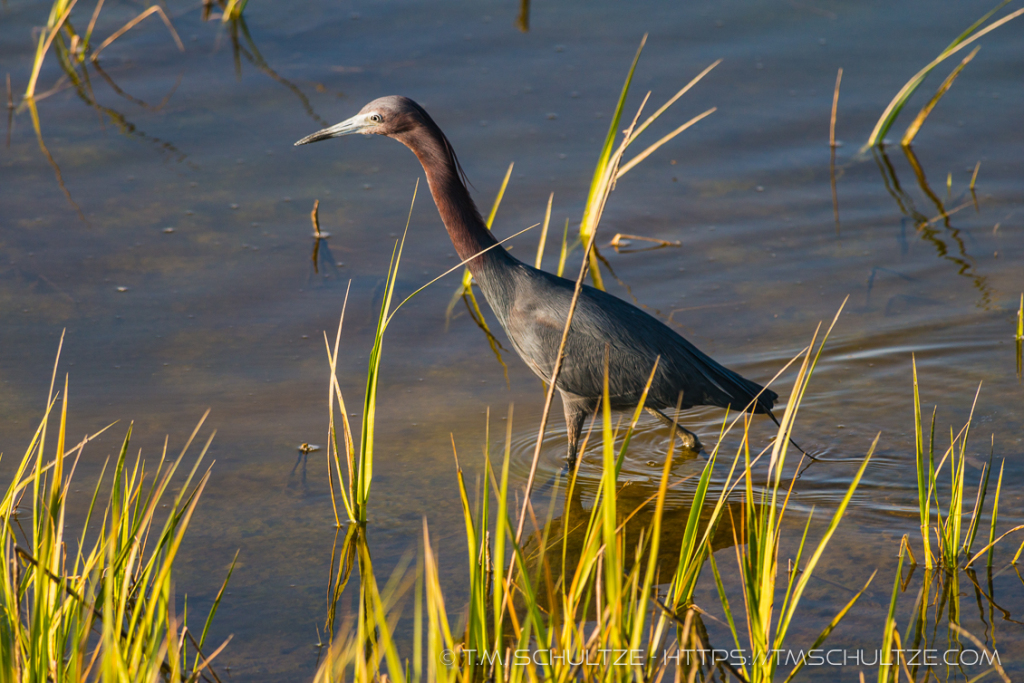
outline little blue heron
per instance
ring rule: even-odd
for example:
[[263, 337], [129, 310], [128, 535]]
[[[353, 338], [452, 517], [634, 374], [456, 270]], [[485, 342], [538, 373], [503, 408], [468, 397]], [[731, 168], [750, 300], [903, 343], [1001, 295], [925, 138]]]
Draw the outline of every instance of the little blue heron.
[[[621, 410], [635, 409], [657, 359], [658, 365], [644, 407], [667, 424], [673, 423], [662, 411], [679, 405], [684, 410], [701, 404], [771, 415], [777, 394], [720, 365], [660, 321], [636, 307], [594, 287], [583, 286], [566, 341], [564, 363], [557, 385], [563, 404], [568, 434], [568, 460], [573, 465], [578, 455], [579, 441], [586, 417], [596, 411], [602, 396], [606, 356], [611, 409]], [[356, 133], [382, 135], [396, 139], [411, 149], [423, 166], [434, 201], [460, 259], [465, 260], [486, 249], [491, 248], [468, 262], [468, 267], [518, 354], [540, 379], [549, 381], [557, 358], [576, 283], [524, 264], [502, 248], [485, 224], [466, 187], [464, 173], [449, 140], [422, 107], [408, 97], [392, 96], [374, 100], [352, 118], [301, 139], [296, 146]], [[697, 452], [702, 447], [696, 435], [680, 427], [683, 444]]]

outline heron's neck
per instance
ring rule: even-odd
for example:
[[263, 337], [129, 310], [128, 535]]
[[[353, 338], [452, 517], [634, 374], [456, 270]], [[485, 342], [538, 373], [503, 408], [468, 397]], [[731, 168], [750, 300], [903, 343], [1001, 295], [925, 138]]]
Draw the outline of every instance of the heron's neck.
[[[460, 177], [459, 171], [453, 156], [440, 133], [422, 127], [412, 135], [398, 138], [413, 151], [423, 166], [434, 201], [460, 259], [465, 260], [498, 242], [486, 226]], [[478, 280], [485, 266], [498, 262], [503, 262], [510, 257], [502, 247], [496, 246], [485, 254], [470, 261], [467, 266]]]

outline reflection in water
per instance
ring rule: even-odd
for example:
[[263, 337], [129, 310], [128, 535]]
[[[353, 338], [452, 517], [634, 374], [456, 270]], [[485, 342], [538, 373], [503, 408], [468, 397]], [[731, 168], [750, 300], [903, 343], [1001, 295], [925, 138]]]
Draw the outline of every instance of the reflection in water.
[[[371, 562], [367, 526], [352, 524], [336, 533], [330, 559], [324, 629], [318, 645], [319, 682], [326, 672], [338, 673], [360, 667], [362, 659], [377, 671], [403, 664], [394, 637], [401, 619], [399, 604], [415, 584], [412, 664], [418, 672], [424, 657], [434, 656], [440, 642], [456, 651], [490, 641], [492, 631], [509, 647], [525, 647], [519, 639], [524, 614], [531, 612], [548, 627], [556, 647], [578, 647], [555, 633], [566, 633], [603, 615], [600, 561], [609, 561], [606, 551], [597, 551], [597, 600], [572, 597], [580, 577], [576, 572], [591, 573], [595, 539], [590, 510], [584, 509], [584, 497], [591, 504], [597, 497], [600, 484], [596, 480], [574, 481], [567, 496], [559, 503], [561, 477], [556, 477], [547, 511], [527, 509], [536, 531], [514, 555], [524, 558], [520, 569], [528, 578], [515, 582], [513, 609], [500, 606], [503, 580], [495, 565], [503, 566], [511, 558], [491, 555], [492, 550], [508, 551], [506, 544], [492, 546], [495, 529], [488, 523], [488, 501], [471, 513], [465, 488], [461, 488], [467, 526], [476, 528], [468, 533], [471, 571], [479, 571], [472, 580], [468, 621], [454, 628], [431, 612], [436, 609], [448, 614], [463, 612], [460, 603], [445, 604], [426, 526], [415, 572], [408, 552], [400, 560], [381, 591]], [[626, 485], [615, 494], [616, 536], [623, 575], [636, 576], [637, 555], [646, 564], [652, 529], [662, 528], [651, 590], [635, 608], [645, 628], [657, 629], [666, 654], [688, 650], [709, 650], [714, 647], [701, 615], [707, 614], [689, 598], [677, 603], [669, 586], [686, 566], [679, 556], [687, 529], [701, 539], [713, 514], [709, 504], [694, 521], [689, 519], [693, 495], [671, 503], [656, 523], [659, 483]], [[726, 681], [725, 664], [680, 656], [673, 665], [657, 661], [655, 668], [663, 673], [675, 667], [678, 674], [692, 681], [698, 673], [704, 681], [717, 670]], [[708, 542], [713, 551], [729, 547], [737, 541], [729, 520], [743, 514], [741, 505], [728, 504]], [[475, 675], [486, 669], [480, 662], [475, 673], [472, 665], [462, 669], [466, 680], [482, 680]], [[499, 490], [494, 471], [484, 473], [484, 488]], [[607, 638], [611, 628], [605, 614], [594, 633]], [[593, 638], [579, 650], [563, 650], [575, 658], [592, 649]], [[700, 475], [690, 475], [669, 485], [676, 487]], [[499, 630], [494, 623], [499, 608], [503, 625]], [[621, 596], [627, 603], [637, 596]], [[479, 528], [471, 518], [479, 515]], [[511, 523], [503, 530], [511, 536]], [[322, 662], [326, 644], [330, 649]], [[606, 647], [603, 639], [595, 647]]]
[[865, 306], [870, 305], [870, 298], [873, 288], [876, 276], [878, 272], [883, 272], [894, 276], [908, 282], [915, 282], [919, 279], [907, 275], [896, 270], [880, 266], [874, 266], [868, 278], [865, 299]]
[[319, 445], [303, 443], [296, 447], [297, 453], [297, 458], [289, 474], [287, 488], [291, 488], [295, 485], [294, 478], [297, 470], [299, 470], [299, 478], [298, 485], [303, 496], [309, 495], [310, 491], [307, 472], [308, 468], [308, 455], [322, 449]]
[[[962, 590], [961, 573], [925, 569], [923, 574], [912, 611], [907, 620], [907, 627], [901, 636], [893, 625], [894, 646], [908, 652], [932, 650], [963, 650], [971, 648], [972, 634], [968, 634], [961, 625], [964, 618], [960, 598], [969, 594]], [[984, 630], [979, 641], [974, 642], [975, 648], [982, 642], [998, 646], [996, 611], [1000, 616], [1000, 620], [1018, 625], [1024, 623], [1012, 618], [1012, 614], [996, 601], [993, 570], [991, 566], [986, 568], [985, 586], [983, 587], [975, 571], [969, 568], [963, 573], [971, 583], [980, 620]], [[903, 656], [900, 661], [910, 681], [927, 681], [932, 671], [921, 662]], [[917, 564], [911, 564], [906, 576], [897, 575], [894, 598], [908, 591], [917, 568]]]
[[[523, 551], [532, 570], [548, 572], [553, 577], [561, 577], [563, 568], [578, 567], [586, 544], [591, 511], [584, 507], [584, 497], [591, 501], [597, 497], [598, 480], [577, 480], [563, 504], [562, 516], [551, 519], [550, 528], [545, 532], [538, 530], [524, 542]], [[624, 533], [626, 549], [636, 549], [649, 534], [656, 510], [655, 503], [659, 482], [653, 478], [646, 483], [628, 479], [619, 490], [616, 501], [617, 525]], [[663, 577], [671, 577], [678, 565], [681, 545], [686, 530], [693, 499], [692, 494], [685, 494], [663, 510], [661, 538], [657, 560], [657, 574]], [[720, 521], [710, 538], [713, 551], [734, 546], [736, 537], [730, 520], [742, 518], [742, 504], [729, 502], [722, 512]], [[701, 509], [697, 536], [703, 535], [714, 510], [714, 505], [706, 505]], [[699, 478], [699, 474], [690, 474], [669, 485], [678, 486]], [[558, 605], [548, 605], [544, 591], [539, 591], [539, 601], [544, 608], [557, 610]], [[628, 551], [626, 556], [631, 558], [635, 555]], [[633, 564], [627, 562], [627, 572]]]
[[[485, 335], [488, 341], [490, 347], [497, 360], [503, 369], [506, 385], [510, 387], [510, 382], [508, 372], [508, 368], [502, 357], [501, 352], [504, 348], [500, 342], [493, 334], [490, 330], [487, 324], [474, 293], [471, 287], [466, 289], [461, 293], [461, 298], [472, 320]], [[450, 319], [451, 304], [450, 304], [448, 319]]]
[[[112, 108], [99, 104], [94, 94], [86, 65], [82, 65], [80, 73], [66, 55], [59, 60], [65, 73], [80, 99], [99, 113], [101, 118], [105, 115], [110, 123], [114, 124], [120, 133], [128, 137], [137, 137], [155, 145], [159, 151], [169, 156], [177, 163], [185, 163], [191, 168], [195, 167], [187, 161], [188, 155], [177, 148], [173, 143], [151, 136], [140, 130], [120, 112]], [[176, 88], [177, 83], [159, 105], [152, 106], [126, 93], [114, 83], [113, 79], [100, 68], [98, 63], [92, 63], [92, 67], [114, 88], [115, 92], [130, 101], [153, 111], [158, 111], [163, 108]], [[58, 56], [62, 56], [62, 51], [58, 48]]]
[[314, 231], [312, 235], [314, 241], [311, 259], [313, 267], [314, 275], [319, 275], [321, 262], [329, 273], [325, 273], [325, 277], [339, 274], [337, 264], [326, 241], [331, 237], [330, 233], [322, 232], [320, 228], [318, 214], [319, 200], [317, 199], [311, 212], [311, 219]]
[[39, 146], [44, 155], [53, 169], [59, 186], [68, 201], [75, 210], [79, 218], [86, 226], [90, 225], [79, 205], [75, 202], [65, 184], [63, 178], [60, 168], [46, 146], [42, 135], [36, 103], [33, 99], [26, 100], [26, 106], [28, 107]]
[[[172, 156], [176, 162], [184, 162], [188, 157], [171, 143], [148, 135], [139, 129], [117, 110], [99, 104], [94, 94], [88, 72], [89, 64], [111, 87], [115, 93], [133, 103], [153, 111], [158, 111], [165, 106], [181, 81], [181, 77], [159, 105], [153, 106], [125, 92], [95, 61], [85, 62], [75, 59], [60, 35], [53, 45], [58, 63], [64, 74], [49, 91], [24, 100], [23, 107], [28, 109], [40, 149], [53, 169], [58, 184], [70, 205], [74, 208], [80, 220], [88, 226], [89, 222], [66, 186], [61, 169], [45, 144], [38, 113], [37, 105], [39, 101], [68, 87], [73, 88], [80, 99], [100, 114], [102, 123], [104, 115], [123, 135], [137, 137], [155, 144], [159, 150]], [[8, 147], [14, 111], [8, 76]]]
[[[902, 213], [913, 220], [918, 234], [925, 240], [933, 244], [940, 257], [952, 262], [958, 266], [957, 274], [970, 279], [981, 296], [979, 307], [988, 310], [991, 306], [992, 293], [986, 277], [975, 272], [971, 257], [967, 254], [966, 247], [958, 229], [952, 226], [949, 216], [964, 207], [959, 207], [953, 210], [947, 210], [939, 198], [929, 186], [924, 172], [913, 151], [908, 147], [902, 148], [914, 172], [919, 186], [922, 191], [937, 208], [939, 216], [935, 218], [929, 218], [917, 209], [913, 200], [902, 188], [895, 170], [884, 149], [880, 147], [872, 147], [872, 153], [879, 168], [888, 193], [893, 197]], [[950, 253], [950, 247], [942, 238], [943, 232], [934, 226], [941, 221], [946, 233], [956, 246], [956, 254]]]
[[[236, 76], [241, 81], [241, 54], [256, 68], [287, 88], [296, 95], [307, 115], [323, 127], [331, 125], [315, 112], [308, 98], [297, 85], [281, 76], [268, 65], [256, 46], [248, 30], [244, 17], [240, 16], [229, 21], [229, 28], [233, 51]], [[245, 43], [244, 47], [239, 40], [240, 35]], [[208, 8], [203, 10], [208, 13]]]
[[[188, 164], [186, 155], [170, 142], [150, 136], [140, 130], [119, 111], [100, 104], [95, 95], [89, 75], [90, 66], [109, 86], [116, 95], [149, 111], [158, 112], [165, 107], [182, 82], [184, 70], [178, 77], [174, 85], [157, 105], [153, 105], [125, 91], [100, 65], [96, 58], [100, 50], [151, 13], [158, 12], [163, 16], [163, 10], [155, 5], [106, 40], [87, 61], [85, 57], [87, 51], [78, 35], [66, 23], [63, 30], [71, 36], [71, 44], [67, 44], [62, 33], [55, 35], [52, 44], [56, 59], [63, 74], [51, 89], [44, 93], [25, 98], [21, 106], [28, 109], [40, 148], [54, 172], [58, 185], [82, 222], [89, 226], [88, 220], [66, 186], [60, 167], [44, 142], [37, 107], [38, 102], [69, 87], [73, 88], [81, 100], [99, 113], [102, 122], [105, 116], [123, 135], [137, 137], [155, 144], [161, 152], [169, 154], [175, 162]], [[307, 114], [321, 125], [328, 125], [327, 121], [316, 114], [308, 98], [295, 84], [281, 76], [268, 65], [256, 46], [242, 17], [229, 21], [236, 73], [241, 78], [241, 54], [258, 69], [286, 87], [297, 96]], [[7, 107], [8, 111], [7, 144], [9, 148], [15, 110], [9, 73], [7, 79]], [[181, 50], [183, 47], [168, 20], [164, 18]], [[210, 2], [204, 3], [203, 20], [209, 17]]]
[[[356, 546], [360, 544], [365, 545], [363, 537], [365, 530], [356, 524], [352, 524], [347, 527], [345, 536], [341, 546], [337, 546], [341, 528], [337, 530], [332, 548], [328, 584], [328, 607], [324, 626], [328, 644], [334, 640], [338, 604], [351, 577], [358, 553]], [[364, 555], [369, 559], [369, 553], [367, 548]], [[322, 653], [322, 641], [319, 645]]]
[[[617, 253], [621, 253], [626, 254], [657, 250], [666, 247], [677, 247], [681, 246], [681, 240], [672, 241], [629, 234], [617, 233], [608, 245], [613, 247]], [[640, 248], [635, 247], [630, 249], [632, 240], [648, 242], [654, 244], [651, 246]]]
[[8, 112], [7, 123], [6, 146], [9, 150], [10, 147], [11, 135], [13, 123], [13, 115], [14, 111], [13, 96], [11, 85], [10, 75], [9, 72], [6, 76], [7, 102], [7, 108]]
[[183, 80], [184, 70], [181, 71], [174, 85], [157, 105], [151, 105], [144, 101], [125, 92], [100, 66], [98, 62], [94, 62], [93, 66], [96, 71], [108, 84], [114, 92], [125, 99], [146, 109], [154, 112], [158, 112], [164, 108], [178, 88]]
[[837, 115], [839, 94], [843, 71], [840, 66], [837, 73], [830, 123], [830, 179], [833, 207], [834, 218], [836, 225], [836, 235], [840, 236], [840, 222], [839, 215], [835, 165], [837, 144], [835, 136], [835, 127]]

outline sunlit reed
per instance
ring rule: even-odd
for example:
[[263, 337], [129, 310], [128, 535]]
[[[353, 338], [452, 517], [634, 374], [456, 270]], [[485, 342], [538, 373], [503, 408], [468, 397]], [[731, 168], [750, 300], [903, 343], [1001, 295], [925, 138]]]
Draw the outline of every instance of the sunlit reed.
[[[886, 135], [907, 102], [929, 74], [938, 64], [981, 37], [1024, 13], [1024, 9], [1020, 9], [986, 25], [985, 24], [996, 12], [1011, 1], [1003, 0], [1002, 2], [975, 22], [945, 48], [938, 56], [919, 71], [904, 85], [891, 101], [878, 120], [868, 139], [866, 148], [882, 144]], [[939, 92], [935, 99], [942, 96]]]
[[[966, 476], [966, 454], [974, 413], [981, 387], [977, 390], [968, 420], [956, 435], [951, 426], [949, 434], [950, 444], [936, 464], [935, 452], [936, 438], [935, 428], [937, 408], [933, 408], [929, 430], [926, 434], [922, 417], [916, 360], [912, 358], [915, 441], [919, 510], [925, 569], [940, 567], [952, 573], [970, 566], [982, 555], [988, 553], [988, 564], [992, 561], [991, 551], [1002, 538], [1024, 527], [1019, 525], [997, 537], [995, 533], [1002, 479], [1002, 466], [990, 516], [989, 543], [972, 555], [974, 542], [983, 517], [994, 452], [994, 437], [988, 461], [982, 468], [973, 509], [968, 517], [964, 511]], [[949, 464], [949, 496], [947, 501], [940, 500], [940, 484], [939, 475], [947, 460]], [[934, 506], [935, 514], [934, 527], [932, 512]], [[931, 546], [934, 534], [936, 547]]]
[[[176, 473], [205, 420], [203, 416], [177, 458], [168, 459], [167, 444], [151, 470], [139, 454], [132, 460], [128, 454], [133, 427], [129, 427], [107, 478], [107, 462], [94, 489], [78, 536], [71, 535], [67, 517], [74, 473], [86, 446], [106, 428], [72, 446], [66, 442], [69, 381], [65, 378], [63, 391], [54, 392], [57, 369], [55, 364], [46, 411], [0, 500], [0, 551], [4, 556], [0, 581], [0, 681], [42, 681], [207, 681], [211, 662], [228, 643], [211, 648], [205, 642], [228, 580], [222, 585], [197, 640], [186, 622], [187, 604], [176, 606], [173, 565], [210, 474], [209, 468], [196, 477], [214, 434], [209, 436], [186, 477], [176, 480]], [[60, 412], [52, 455], [46, 454], [47, 437], [51, 435], [56, 408]]]

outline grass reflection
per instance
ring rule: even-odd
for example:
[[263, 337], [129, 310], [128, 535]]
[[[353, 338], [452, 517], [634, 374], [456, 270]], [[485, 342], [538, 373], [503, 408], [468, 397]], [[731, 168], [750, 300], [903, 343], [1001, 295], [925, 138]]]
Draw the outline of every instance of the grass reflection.
[[[112, 123], [122, 135], [139, 138], [151, 143], [178, 163], [188, 163], [188, 156], [173, 143], [146, 134], [117, 109], [100, 104], [93, 87], [90, 71], [99, 76], [117, 96], [150, 112], [158, 112], [165, 108], [183, 81], [184, 70], [158, 104], [153, 104], [128, 92], [102, 67], [98, 58], [101, 52], [128, 33], [147, 17], [156, 14], [162, 19], [179, 50], [184, 52], [184, 45], [163, 8], [157, 5], [149, 7], [115, 31], [96, 47], [92, 47], [93, 32], [104, 3], [98, 0], [85, 33], [78, 32], [70, 18], [77, 1], [58, 0], [53, 6], [47, 23], [40, 34], [28, 85], [19, 108], [15, 106], [9, 74], [7, 78], [7, 107], [8, 111], [7, 144], [9, 148], [15, 115], [20, 111], [28, 110], [41, 152], [53, 170], [57, 183], [70, 205], [84, 224], [89, 225], [89, 221], [69, 189], [59, 163], [45, 142], [37, 103], [70, 87], [87, 106], [99, 113], [101, 122]], [[297, 85], [277, 73], [264, 59], [252, 38], [242, 13], [246, 3], [233, 0], [219, 3], [224, 10], [223, 18], [232, 42], [235, 69], [240, 79], [242, 57], [256, 68], [293, 92], [308, 116], [326, 127], [327, 122], [316, 114], [309, 99]], [[41, 93], [36, 92], [44, 59], [52, 54], [62, 73], [52, 87]], [[203, 10], [203, 20], [209, 19], [212, 2], [205, 2]]]
[[[923, 658], [914, 654], [928, 651], [946, 656], [947, 678], [963, 676], [965, 680], [977, 680], [994, 672], [1005, 681], [1009, 680], [998, 656], [995, 613], [999, 611], [1003, 621], [1022, 624], [996, 603], [992, 566], [986, 568], [986, 587], [982, 587], [975, 570], [953, 571], [924, 569], [911, 611], [903, 616], [906, 625], [901, 634], [898, 619], [899, 597], [911, 590], [918, 565], [911, 563], [904, 577], [903, 566], [909, 552], [908, 538], [904, 536], [901, 544], [898, 564], [888, 612], [882, 636], [878, 683], [894, 683], [902, 678], [912, 683], [939, 680], [934, 664], [927, 666]], [[966, 576], [972, 588], [983, 630], [983, 640], [963, 628], [964, 615], [960, 597], [968, 596], [962, 578]], [[987, 670], [973, 677], [969, 677], [960, 654], [966, 652], [971, 660], [990, 666]]]
[[296, 84], [283, 77], [270, 67], [259, 51], [249, 31], [244, 17], [239, 16], [227, 22], [228, 29], [231, 40], [236, 76], [237, 80], [241, 80], [241, 57], [243, 57], [258, 70], [284, 86], [296, 96], [306, 114], [323, 127], [331, 125], [315, 112], [309, 99]]
[[[967, 252], [966, 246], [958, 228], [954, 227], [950, 216], [962, 207], [948, 211], [942, 201], [929, 185], [923, 169], [912, 149], [906, 146], [902, 149], [913, 171], [919, 188], [938, 210], [938, 216], [930, 218], [917, 208], [913, 199], [902, 187], [895, 169], [884, 148], [872, 147], [871, 151], [882, 177], [886, 189], [904, 215], [913, 221], [918, 235], [924, 240], [933, 245], [939, 257], [957, 265], [957, 274], [970, 280], [980, 294], [979, 306], [987, 310], [992, 306], [992, 291], [986, 276], [976, 272], [972, 257]], [[943, 229], [935, 227], [940, 221]], [[951, 240], [952, 247], [944, 238]]]

